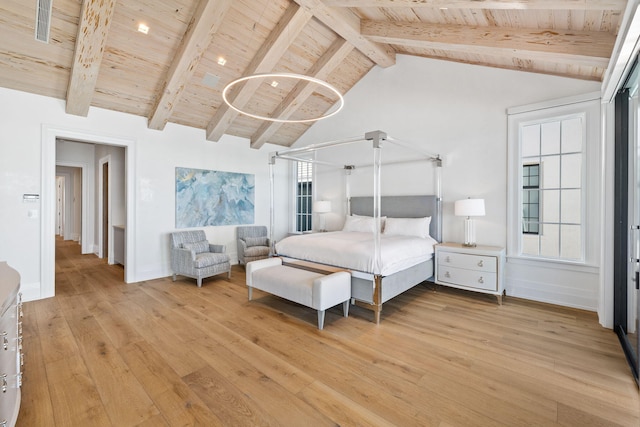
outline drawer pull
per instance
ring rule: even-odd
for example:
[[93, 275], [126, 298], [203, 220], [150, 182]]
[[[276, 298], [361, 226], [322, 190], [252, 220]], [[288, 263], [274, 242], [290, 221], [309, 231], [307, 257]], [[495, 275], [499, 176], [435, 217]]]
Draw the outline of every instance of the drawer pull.
[[8, 384], [7, 381], [7, 376], [6, 374], [2, 374], [1, 376], [2, 380], [2, 392], [5, 393], [6, 393]]
[[450, 278], [451, 276], [449, 271], [446, 271], [444, 275], [446, 278]]
[[7, 336], [7, 331], [2, 331], [0, 334], [0, 335], [2, 338], [3, 344], [3, 348], [5, 351], [8, 350], [8, 346], [9, 342]]
[[450, 258], [448, 255], [445, 259], [445, 261], [449, 263], [450, 262], [451, 262]]
[[478, 283], [483, 284], [484, 282], [482, 275], [478, 280]]
[[483, 260], [480, 260], [477, 264], [479, 267], [483, 267]]

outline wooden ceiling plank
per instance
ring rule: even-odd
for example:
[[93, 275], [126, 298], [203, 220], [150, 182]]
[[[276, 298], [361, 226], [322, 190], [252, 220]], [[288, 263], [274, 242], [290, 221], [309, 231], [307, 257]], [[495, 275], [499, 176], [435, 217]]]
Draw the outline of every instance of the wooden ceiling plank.
[[[292, 2], [281, 19], [265, 41], [244, 72], [243, 76], [272, 71], [285, 52], [313, 16], [311, 13]], [[206, 130], [207, 139], [211, 141], [218, 141], [239, 113], [224, 103], [222, 103], [209, 123]], [[230, 96], [230, 101], [237, 107], [242, 108], [250, 99], [260, 82], [255, 80], [249, 80], [240, 89]]]
[[84, 0], [82, 5], [74, 54], [67, 93], [65, 113], [82, 116], [87, 116], [97, 81], [106, 42], [115, 9], [116, 0]]
[[515, 28], [473, 27], [454, 25], [415, 23], [395, 23], [379, 21], [362, 21], [362, 34], [378, 42], [432, 49], [452, 50], [463, 49], [485, 50], [487, 54], [499, 52], [516, 56], [526, 55], [530, 57], [544, 58], [548, 61], [556, 61], [564, 63], [568, 61], [585, 61], [584, 65], [600, 66], [608, 60], [616, 38], [610, 33], [602, 32], [570, 31]]
[[462, 9], [506, 9], [529, 10], [624, 10], [627, 0], [593, 0], [589, 1], [581, 0], [324, 0], [324, 4], [329, 7], [339, 7], [344, 8], [351, 7], [364, 8], [368, 7], [387, 8], [411, 8]]
[[395, 64], [395, 53], [391, 46], [373, 42], [360, 34], [360, 19], [349, 10], [341, 8], [331, 8], [326, 6], [322, 0], [295, 0], [300, 6], [308, 10], [314, 17], [345, 39], [366, 56], [370, 58], [376, 64], [384, 68], [391, 66]]
[[232, 4], [232, 0], [201, 0], [191, 20], [162, 85], [162, 89], [151, 112], [148, 122], [148, 128], [162, 130], [171, 116], [172, 112], [201, 59], [219, 28]]
[[[338, 38], [321, 57], [309, 70], [307, 75], [322, 80], [326, 80], [328, 76], [336, 67], [342, 63], [353, 49], [352, 45], [342, 38]], [[275, 109], [270, 116], [282, 119], [288, 119], [295, 111], [299, 109], [308, 97], [312, 95], [315, 85], [307, 81], [300, 81]], [[251, 138], [251, 148], [258, 149], [272, 137], [284, 123], [279, 122], [273, 122], [265, 121]]]

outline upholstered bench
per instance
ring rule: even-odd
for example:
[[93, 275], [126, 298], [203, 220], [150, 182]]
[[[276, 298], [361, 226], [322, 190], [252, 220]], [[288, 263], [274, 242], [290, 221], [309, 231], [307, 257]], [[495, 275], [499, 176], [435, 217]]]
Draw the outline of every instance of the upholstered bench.
[[276, 257], [249, 262], [246, 266], [246, 283], [248, 287], [248, 299], [252, 300], [252, 290], [255, 288], [317, 310], [318, 316], [318, 329], [323, 330], [325, 310], [342, 302], [344, 318], [348, 316], [348, 311], [351, 294], [351, 278], [350, 273], [342, 271], [326, 275], [297, 268], [282, 265], [282, 259]]

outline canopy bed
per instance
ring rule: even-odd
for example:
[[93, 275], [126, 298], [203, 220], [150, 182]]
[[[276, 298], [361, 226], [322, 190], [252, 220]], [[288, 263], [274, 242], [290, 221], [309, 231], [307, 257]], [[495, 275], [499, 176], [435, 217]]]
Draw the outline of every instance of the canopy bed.
[[[440, 170], [443, 162], [439, 156], [423, 152], [408, 144], [387, 137], [384, 132], [376, 131], [365, 134], [365, 140], [373, 143], [373, 196], [351, 197], [348, 178], [346, 182], [347, 214], [343, 231], [294, 235], [275, 242], [274, 238], [273, 167], [277, 159], [329, 164], [302, 156], [318, 150], [364, 140], [359, 138], [324, 143], [272, 153], [270, 158], [271, 172], [271, 237], [273, 254], [281, 256], [285, 264], [302, 268], [328, 273], [339, 270], [345, 270], [351, 272], [351, 297], [353, 302], [373, 310], [375, 322], [379, 324], [383, 303], [433, 276], [433, 261], [434, 245], [441, 240], [441, 219]], [[436, 194], [416, 196], [381, 196], [380, 191], [382, 141], [387, 141], [411, 150], [419, 155], [395, 163], [425, 161], [435, 164]], [[357, 166], [351, 165], [341, 165], [348, 175]]]

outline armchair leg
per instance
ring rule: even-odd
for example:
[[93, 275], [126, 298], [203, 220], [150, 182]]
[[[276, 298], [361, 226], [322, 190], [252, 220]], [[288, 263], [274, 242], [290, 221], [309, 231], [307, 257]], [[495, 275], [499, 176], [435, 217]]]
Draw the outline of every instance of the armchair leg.
[[348, 300], [343, 302], [343, 313], [344, 317], [348, 317], [349, 306], [350, 300]]
[[229, 270], [228, 273], [228, 279], [232, 278], [231, 277], [231, 270]]
[[175, 282], [177, 280], [177, 276], [175, 272], [172, 276], [172, 280]]
[[197, 278], [197, 286], [200, 288], [202, 284], [202, 278], [198, 277], [200, 278]]

